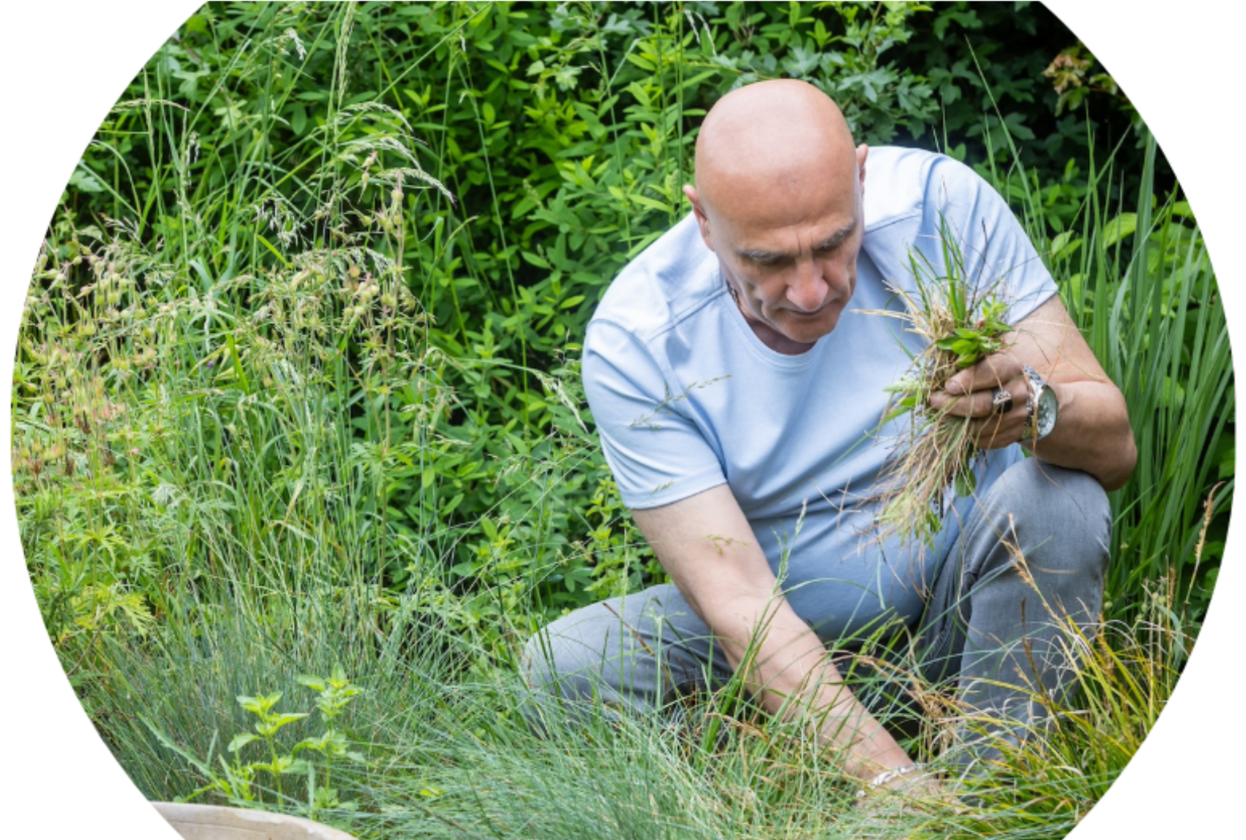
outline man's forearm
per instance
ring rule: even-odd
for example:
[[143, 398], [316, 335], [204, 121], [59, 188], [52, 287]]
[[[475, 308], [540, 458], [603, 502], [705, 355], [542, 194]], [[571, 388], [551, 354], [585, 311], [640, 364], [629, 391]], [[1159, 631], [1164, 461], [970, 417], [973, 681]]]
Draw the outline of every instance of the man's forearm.
[[701, 616], [713, 630], [734, 669], [746, 667], [745, 683], [758, 694], [763, 707], [774, 715], [782, 711], [788, 718], [803, 717], [814, 725], [817, 736], [845, 755], [845, 770], [860, 778], [869, 778], [886, 769], [910, 764], [911, 760], [895, 740], [860, 703], [843, 681], [817, 635], [799, 618], [780, 594], [768, 599], [748, 595], [716, 603]]
[[911, 763], [905, 753], [843, 684], [819, 638], [794, 611], [778, 590], [776, 579], [729, 487], [723, 484], [666, 507], [633, 511], [634, 519], [690, 606], [706, 623], [734, 669], [744, 668], [746, 684], [758, 694], [766, 711], [801, 717], [816, 724], [817, 737], [844, 752], [849, 773], [868, 779], [882, 770]]

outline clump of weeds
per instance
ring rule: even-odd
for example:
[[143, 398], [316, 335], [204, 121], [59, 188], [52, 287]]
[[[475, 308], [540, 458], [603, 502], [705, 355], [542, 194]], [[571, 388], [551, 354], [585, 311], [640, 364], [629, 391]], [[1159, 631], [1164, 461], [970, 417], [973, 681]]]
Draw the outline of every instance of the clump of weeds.
[[955, 374], [1006, 348], [1005, 335], [1012, 329], [1005, 320], [1008, 307], [1000, 280], [984, 282], [980, 271], [972, 277], [963, 248], [944, 219], [940, 235], [944, 267], [938, 269], [925, 254], [915, 250], [909, 254], [915, 292], [892, 286], [904, 306], [902, 311], [885, 310], [871, 313], [899, 318], [907, 332], [916, 335], [924, 347], [914, 358], [904, 377], [886, 388], [891, 396], [881, 425], [909, 415], [910, 421], [894, 443], [882, 477], [877, 519], [880, 540], [899, 535], [903, 544], [918, 541], [927, 546], [942, 527], [942, 508], [949, 489], [961, 496], [971, 496], [976, 486], [974, 466], [979, 450], [970, 420], [929, 404], [931, 395], [942, 389]]

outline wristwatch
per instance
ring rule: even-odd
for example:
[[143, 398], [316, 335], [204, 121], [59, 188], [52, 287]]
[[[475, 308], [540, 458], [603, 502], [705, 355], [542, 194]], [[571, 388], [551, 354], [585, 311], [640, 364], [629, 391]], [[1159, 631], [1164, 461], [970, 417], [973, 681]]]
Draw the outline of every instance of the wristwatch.
[[1053, 430], [1058, 418], [1058, 401], [1054, 391], [1031, 367], [1023, 366], [1023, 371], [1029, 383], [1029, 395], [1027, 399], [1028, 414], [1024, 429], [1023, 440], [1033, 442], [1045, 438]]

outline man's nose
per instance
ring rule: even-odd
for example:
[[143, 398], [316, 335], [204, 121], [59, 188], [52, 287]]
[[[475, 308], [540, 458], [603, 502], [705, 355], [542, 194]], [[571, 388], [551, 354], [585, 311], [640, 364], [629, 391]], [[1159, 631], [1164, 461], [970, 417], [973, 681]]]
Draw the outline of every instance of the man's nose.
[[795, 279], [788, 285], [786, 296], [789, 302], [798, 309], [807, 312], [816, 311], [825, 301], [830, 288], [823, 277], [821, 268], [816, 260], [803, 259], [797, 261]]

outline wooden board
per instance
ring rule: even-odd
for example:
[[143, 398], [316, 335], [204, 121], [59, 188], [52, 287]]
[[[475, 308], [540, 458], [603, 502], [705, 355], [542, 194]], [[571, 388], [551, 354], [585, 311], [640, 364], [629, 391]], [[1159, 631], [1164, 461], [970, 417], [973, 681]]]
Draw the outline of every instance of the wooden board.
[[339, 830], [305, 819], [260, 811], [210, 805], [158, 802], [153, 804], [157, 810], [185, 840], [357, 840], [353, 836]]

